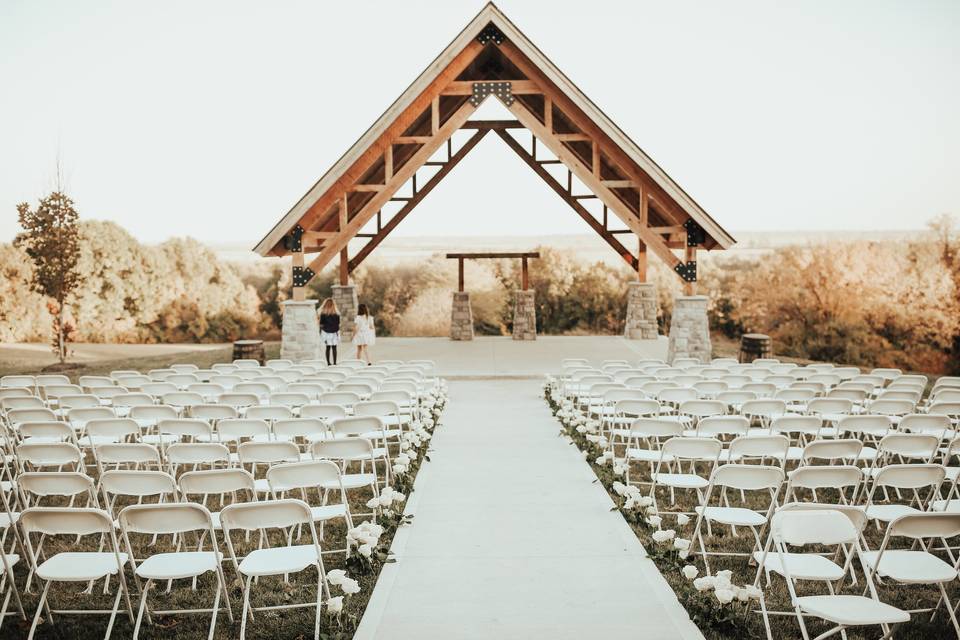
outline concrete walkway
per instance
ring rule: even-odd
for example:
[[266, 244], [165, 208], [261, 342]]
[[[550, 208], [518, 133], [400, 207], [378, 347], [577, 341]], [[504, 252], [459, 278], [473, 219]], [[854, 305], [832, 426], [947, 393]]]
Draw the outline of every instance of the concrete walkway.
[[406, 509], [415, 515], [414, 525], [400, 529], [392, 545], [399, 562], [385, 565], [356, 636], [357, 640], [378, 639], [542, 638], [653, 639], [703, 639], [619, 513], [610, 511], [613, 504], [575, 448], [558, 436], [559, 428], [540, 395], [539, 380], [467, 380], [450, 382], [450, 399], [442, 427], [433, 440], [431, 459], [421, 470]]

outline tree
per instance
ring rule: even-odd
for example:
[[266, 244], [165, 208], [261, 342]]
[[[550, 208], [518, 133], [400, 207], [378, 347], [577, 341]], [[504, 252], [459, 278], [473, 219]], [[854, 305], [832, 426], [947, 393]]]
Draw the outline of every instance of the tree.
[[83, 280], [78, 265], [80, 254], [80, 237], [78, 225], [78, 214], [71, 199], [58, 189], [45, 198], [40, 200], [36, 209], [32, 211], [28, 203], [17, 204], [19, 222], [24, 231], [15, 237], [14, 244], [25, 251], [34, 264], [31, 286], [35, 291], [51, 299], [54, 332], [53, 349], [61, 363], [65, 362], [67, 355], [66, 347], [70, 331], [66, 318], [67, 303], [73, 293]]

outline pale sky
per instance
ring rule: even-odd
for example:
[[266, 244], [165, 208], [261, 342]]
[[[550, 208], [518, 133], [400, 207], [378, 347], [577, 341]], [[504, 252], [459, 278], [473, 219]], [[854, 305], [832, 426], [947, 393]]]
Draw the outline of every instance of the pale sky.
[[[148, 243], [186, 234], [211, 243], [239, 242], [251, 248], [483, 7], [481, 0], [334, 2], [0, 0], [0, 242], [17, 233], [15, 203], [35, 200], [53, 187], [57, 155], [61, 155], [67, 186], [83, 217], [114, 220]], [[753, 2], [499, 1], [500, 9], [727, 230], [913, 229], [940, 213], [960, 214], [960, 3], [956, 0]], [[588, 227], [491, 135], [397, 228], [397, 235], [524, 235], [589, 232]]]

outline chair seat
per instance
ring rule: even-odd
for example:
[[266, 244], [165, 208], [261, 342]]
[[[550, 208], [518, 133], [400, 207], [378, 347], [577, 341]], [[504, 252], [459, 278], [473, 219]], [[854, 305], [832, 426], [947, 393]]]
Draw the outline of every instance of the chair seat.
[[709, 480], [693, 474], [657, 473], [653, 475], [653, 480], [658, 484], [678, 488], [701, 489], [706, 488], [709, 484]]
[[954, 499], [952, 500], [936, 500], [931, 502], [931, 510], [937, 512], [960, 513], [960, 499]]
[[323, 521], [346, 516], [346, 507], [342, 504], [335, 504], [329, 505], [311, 507], [311, 512], [315, 521]]
[[[3, 556], [6, 560], [8, 566], [12, 568], [14, 566], [18, 563], [20, 558], [19, 554], [11, 553], [3, 554]], [[2, 570], [2, 562], [0, 562], [0, 570]]]
[[400, 429], [394, 428], [392, 429], [386, 429], [382, 431], [374, 431], [362, 434], [362, 437], [370, 440], [399, 439], [402, 435], [403, 431]]
[[145, 579], [162, 580], [188, 578], [200, 575], [210, 571], [215, 571], [222, 560], [222, 552], [190, 552], [162, 553], [153, 555], [142, 562], [136, 569], [136, 574], [140, 577]]
[[358, 473], [356, 474], [347, 474], [341, 475], [340, 482], [334, 481], [320, 484], [320, 487], [327, 490], [334, 490], [339, 489], [341, 481], [344, 489], [353, 489], [373, 485], [376, 481], [376, 476], [371, 473]]
[[[787, 553], [785, 556], [787, 567], [792, 578], [802, 580], [835, 581], [843, 577], [843, 569], [827, 557], [810, 553]], [[766, 570], [771, 571], [783, 576], [784, 571], [780, 556], [771, 550], [763, 563]], [[763, 559], [763, 552], [757, 551], [753, 555], [756, 562], [760, 563]]]
[[270, 493], [270, 486], [268, 481], [264, 478], [265, 479], [254, 479], [254, 491], [259, 494], [262, 493]]
[[[931, 584], [952, 581], [958, 577], [957, 571], [950, 565], [931, 553], [923, 551], [901, 550], [885, 550], [880, 560], [879, 573], [882, 577], [891, 579], [901, 583], [912, 584]], [[870, 551], [862, 554], [864, 562], [872, 568], [876, 567], [878, 552]]]
[[893, 504], [884, 504], [882, 505], [871, 505], [867, 507], [866, 514], [869, 519], [876, 519], [885, 522], [890, 522], [901, 516], [920, 513], [916, 508], [905, 505]]
[[750, 509], [738, 507], [706, 507], [696, 506], [696, 513], [701, 514], [708, 520], [722, 524], [737, 526], [748, 526], [752, 527], [761, 526], [766, 523], [766, 518], [761, 514]]
[[[63, 552], [55, 555], [47, 560], [38, 567], [37, 574], [40, 579], [66, 582], [85, 581], [99, 579], [109, 575], [115, 575], [118, 570], [118, 560], [115, 554], [107, 552]], [[119, 553], [119, 561], [122, 565], [128, 561], [126, 553]]]
[[[657, 462], [661, 457], [661, 452], [657, 450], [629, 448], [626, 453], [627, 459], [651, 462]], [[673, 456], [669, 454], [664, 454], [663, 457], [664, 462], [673, 462]]]
[[318, 556], [316, 548], [313, 544], [253, 550], [240, 563], [238, 569], [241, 574], [247, 576], [255, 576], [276, 575], [299, 572], [318, 563]]
[[909, 621], [910, 615], [906, 612], [885, 603], [862, 596], [852, 595], [821, 595], [819, 596], [807, 596], [797, 598], [797, 604], [803, 612], [816, 616], [837, 624], [848, 626], [858, 626], [880, 624], [896, 624]]

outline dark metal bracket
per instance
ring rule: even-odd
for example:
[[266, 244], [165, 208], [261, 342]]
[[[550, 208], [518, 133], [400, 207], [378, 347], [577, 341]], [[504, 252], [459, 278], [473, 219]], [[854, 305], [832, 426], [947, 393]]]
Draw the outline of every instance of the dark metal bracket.
[[477, 40], [484, 45], [492, 41], [497, 45], [502, 44], [506, 39], [505, 35], [493, 24], [489, 23], [480, 33], [477, 37]]
[[680, 275], [685, 282], [697, 282], [697, 261], [689, 261], [685, 263], [681, 261], [674, 267], [674, 271]]
[[489, 95], [494, 95], [499, 99], [507, 106], [511, 106], [515, 100], [512, 94], [512, 86], [511, 82], [474, 82], [472, 86], [473, 92], [469, 100], [474, 107], [478, 107]]
[[303, 287], [315, 276], [315, 272], [308, 267], [304, 267], [294, 266], [292, 271], [293, 287]]
[[284, 236], [283, 242], [286, 249], [292, 252], [302, 252], [302, 238], [304, 230], [298, 223], [288, 235]]
[[687, 232], [687, 246], [692, 247], [704, 244], [706, 239], [706, 234], [702, 227], [694, 220], [690, 217], [683, 225]]

